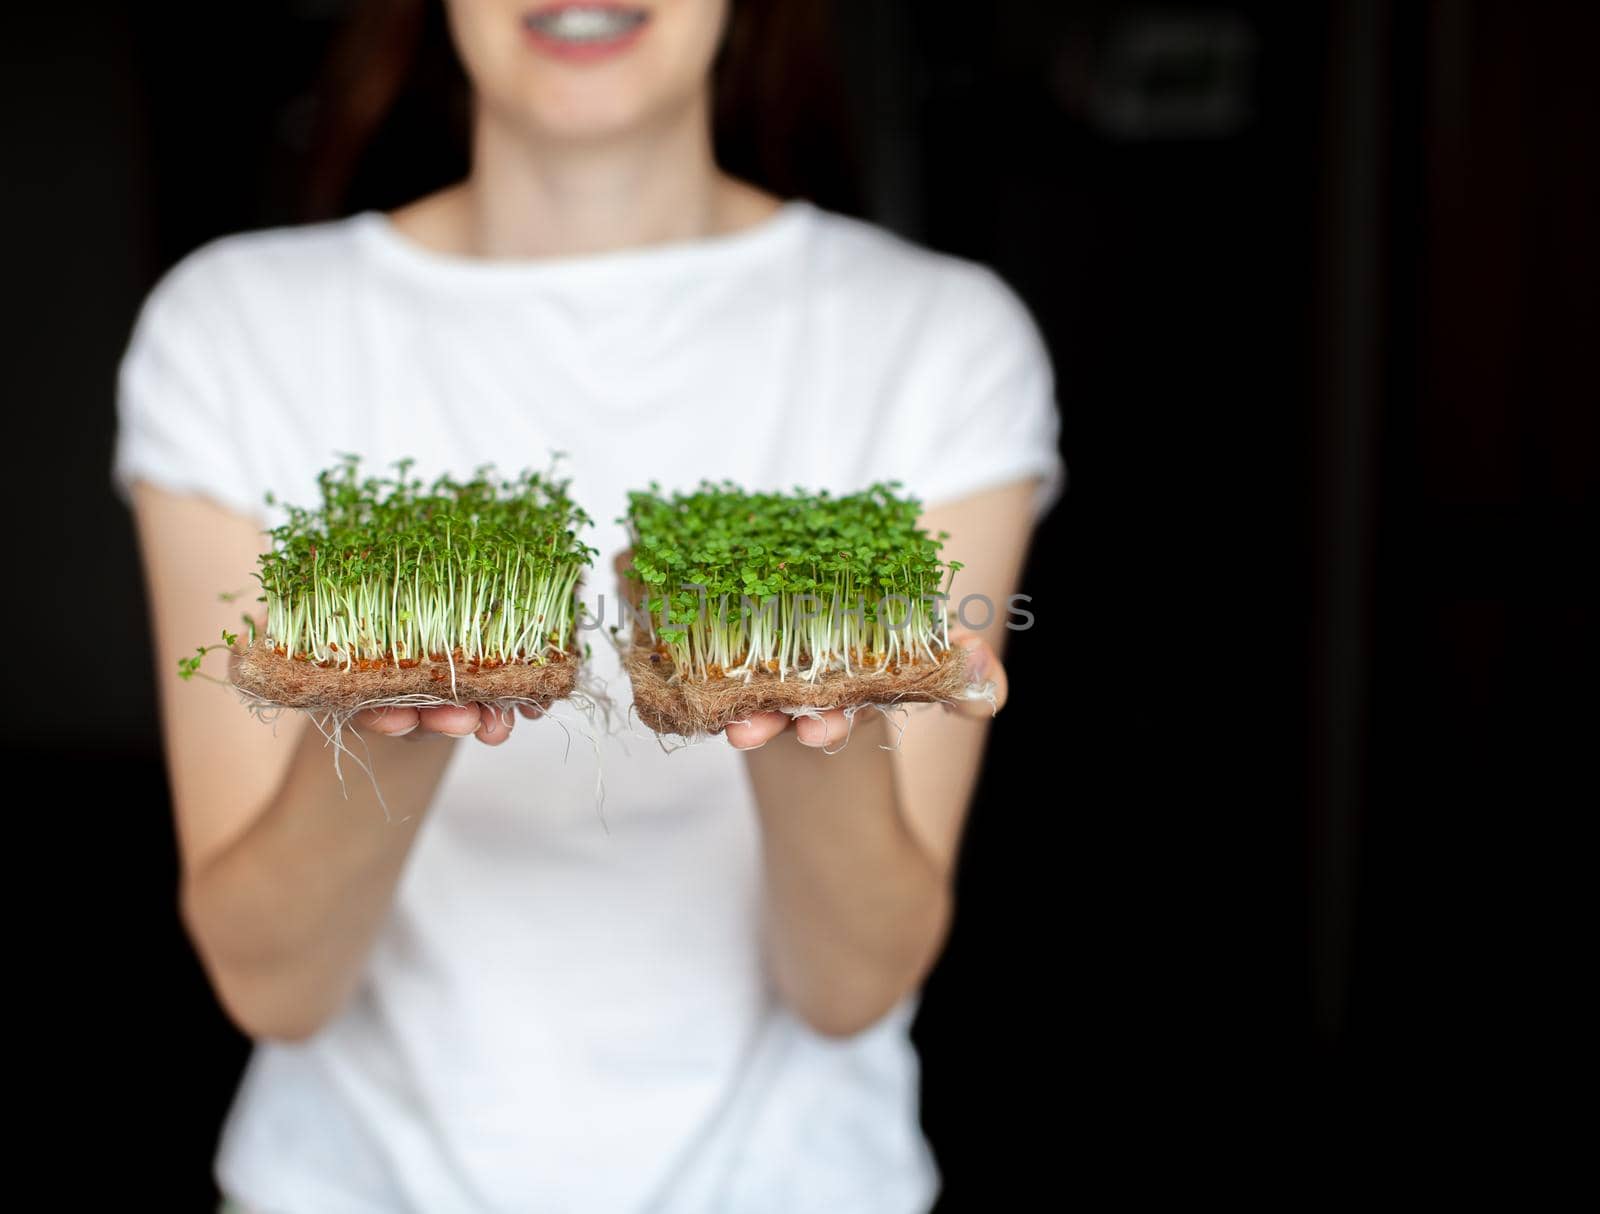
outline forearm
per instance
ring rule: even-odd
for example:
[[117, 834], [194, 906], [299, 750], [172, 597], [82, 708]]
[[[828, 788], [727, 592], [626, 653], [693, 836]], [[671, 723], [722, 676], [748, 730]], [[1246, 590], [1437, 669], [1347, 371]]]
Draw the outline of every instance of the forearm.
[[922, 980], [942, 946], [951, 912], [948, 882], [908, 828], [899, 805], [892, 756], [882, 747], [890, 734], [878, 713], [858, 715], [849, 745], [834, 755], [797, 744], [787, 733], [747, 755], [763, 831], [768, 946], [775, 980], [789, 1004], [819, 1031], [840, 1035], [858, 1031], [879, 1018]]
[[[345, 796], [320, 732], [305, 728], [279, 792], [242, 835], [185, 879], [180, 897], [184, 919], [221, 1000], [235, 1020], [252, 1035], [297, 1038], [313, 1032], [335, 1012], [349, 992], [386, 913], [418, 827], [444, 773], [453, 742], [433, 734], [404, 741], [364, 731], [389, 813], [388, 821], [367, 776], [346, 756], [344, 763]], [[346, 733], [346, 742], [365, 758], [367, 752]]]

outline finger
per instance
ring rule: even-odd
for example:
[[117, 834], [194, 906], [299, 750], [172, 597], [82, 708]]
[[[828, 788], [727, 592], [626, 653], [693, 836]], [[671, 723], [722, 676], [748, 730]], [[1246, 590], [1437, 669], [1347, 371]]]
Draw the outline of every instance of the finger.
[[480, 717], [478, 704], [448, 705], [427, 707], [420, 710], [420, 729], [424, 732], [429, 732], [457, 738], [471, 737], [479, 727]]
[[789, 724], [789, 716], [780, 712], [758, 712], [745, 721], [732, 722], [725, 728], [725, 734], [730, 744], [737, 749], [746, 750], [760, 747], [783, 731]]
[[480, 722], [477, 733], [478, 739], [486, 745], [498, 746], [510, 738], [517, 715], [509, 708], [501, 708], [493, 705], [485, 704], [480, 706]]
[[355, 722], [358, 729], [365, 729], [381, 735], [395, 737], [403, 736], [416, 730], [419, 724], [419, 716], [416, 708], [402, 707], [388, 707], [368, 710], [357, 715]]
[[546, 706], [541, 704], [534, 704], [524, 703], [517, 706], [521, 715], [531, 720], [540, 718], [546, 715]]
[[818, 717], [800, 717], [796, 719], [795, 726], [796, 739], [803, 745], [810, 747], [832, 749], [844, 743], [849, 737], [850, 723], [842, 710], [832, 709], [824, 712]]
[[960, 645], [966, 652], [966, 679], [970, 696], [951, 705], [951, 709], [961, 715], [976, 719], [986, 719], [996, 714], [1005, 704], [1008, 697], [1008, 678], [1003, 664], [988, 643], [975, 633], [952, 630], [952, 641]]

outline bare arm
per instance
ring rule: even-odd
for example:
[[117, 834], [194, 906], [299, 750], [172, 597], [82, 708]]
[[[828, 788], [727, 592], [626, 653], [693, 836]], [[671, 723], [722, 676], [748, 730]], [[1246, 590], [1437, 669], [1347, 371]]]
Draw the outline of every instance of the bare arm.
[[[783, 714], [762, 714], [747, 724], [728, 727], [729, 742], [746, 749], [763, 829], [769, 942], [775, 979], [788, 1002], [817, 1030], [838, 1036], [859, 1031], [878, 1019], [923, 979], [944, 946], [951, 912], [953, 873], [959, 842], [988, 732], [991, 706], [978, 702], [956, 710], [914, 709], [896, 752], [879, 749], [896, 738], [879, 713], [859, 713], [847, 747], [825, 755], [845, 740], [848, 725], [840, 712], [791, 724]], [[926, 526], [951, 533], [945, 550], [967, 566], [956, 580], [956, 596], [985, 595], [996, 608], [988, 627], [960, 636], [997, 688], [997, 705], [1005, 702], [1005, 674], [1000, 662], [1007, 598], [1015, 591], [1031, 530], [1029, 522], [1034, 482], [1029, 479], [928, 512]], [[974, 605], [974, 624], [984, 613]]]
[[238, 630], [240, 606], [220, 603], [218, 592], [249, 587], [263, 539], [254, 523], [203, 498], [175, 495], [140, 482], [134, 489], [135, 518], [152, 615], [161, 721], [179, 844], [181, 915], [221, 1002], [235, 1022], [251, 1036], [296, 1039], [311, 1035], [346, 999], [387, 910], [420, 821], [446, 769], [453, 737], [473, 735], [492, 745], [509, 737], [511, 723], [475, 706], [371, 713], [357, 721], [381, 779], [392, 820], [387, 821], [369, 782], [358, 773], [341, 789], [322, 737], [299, 713], [286, 713], [272, 729], [247, 714], [232, 690], [202, 681], [179, 682], [176, 660], [226, 627]]

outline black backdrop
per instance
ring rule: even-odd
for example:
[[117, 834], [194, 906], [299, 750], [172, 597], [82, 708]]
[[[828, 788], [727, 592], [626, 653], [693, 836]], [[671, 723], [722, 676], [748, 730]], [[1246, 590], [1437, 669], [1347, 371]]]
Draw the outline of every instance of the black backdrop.
[[[1575, 777], [1593, 713], [1567, 711], [1594, 665], [1594, 378], [1583, 350], [1595, 330], [1594, 86], [1581, 57], [1597, 31], [1585, 5], [1529, 13], [1497, 3], [1181, 4], [852, 0], [847, 25], [861, 212], [929, 244], [993, 263], [1040, 317], [1057, 365], [1071, 490], [1041, 533], [1027, 575], [1041, 627], [1013, 638], [1014, 701], [998, 725], [964, 852], [957, 926], [915, 1030], [925, 1061], [924, 1119], [948, 1180], [944, 1209], [1011, 1209], [1016, 1192], [1268, 1179], [1285, 1160], [1307, 1165], [1280, 1192], [1318, 1193], [1365, 1155], [1350, 1148], [1475, 1088], [1506, 1043], [1503, 1013], [1543, 989], [1546, 931], [1576, 892], [1543, 842], [1519, 842], [1518, 824], [1557, 825], [1593, 788]], [[7, 507], [13, 539], [4, 618], [18, 684], [0, 709], [11, 788], [13, 983], [31, 1121], [66, 1195], [158, 1194], [169, 1209], [207, 1209], [214, 1135], [245, 1051], [211, 999], [175, 920], [172, 838], [152, 707], [152, 668], [129, 521], [107, 489], [113, 371], [140, 298], [161, 271], [208, 236], [295, 219], [310, 155], [314, 87], [343, 2], [270, 5], [29, 6], [6, 49]], [[453, 152], [425, 115], [403, 113], [358, 174], [347, 207], [388, 204], [445, 179]], [[39, 688], [38, 638], [49, 638], [69, 677]]]

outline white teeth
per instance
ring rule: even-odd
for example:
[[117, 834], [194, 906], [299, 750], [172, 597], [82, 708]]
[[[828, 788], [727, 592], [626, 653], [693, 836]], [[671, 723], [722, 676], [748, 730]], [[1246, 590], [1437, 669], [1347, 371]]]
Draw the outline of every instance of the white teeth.
[[572, 42], [604, 41], [619, 37], [642, 24], [646, 17], [645, 12], [604, 7], [569, 7], [550, 12], [532, 14], [525, 18], [526, 24], [549, 37]]

